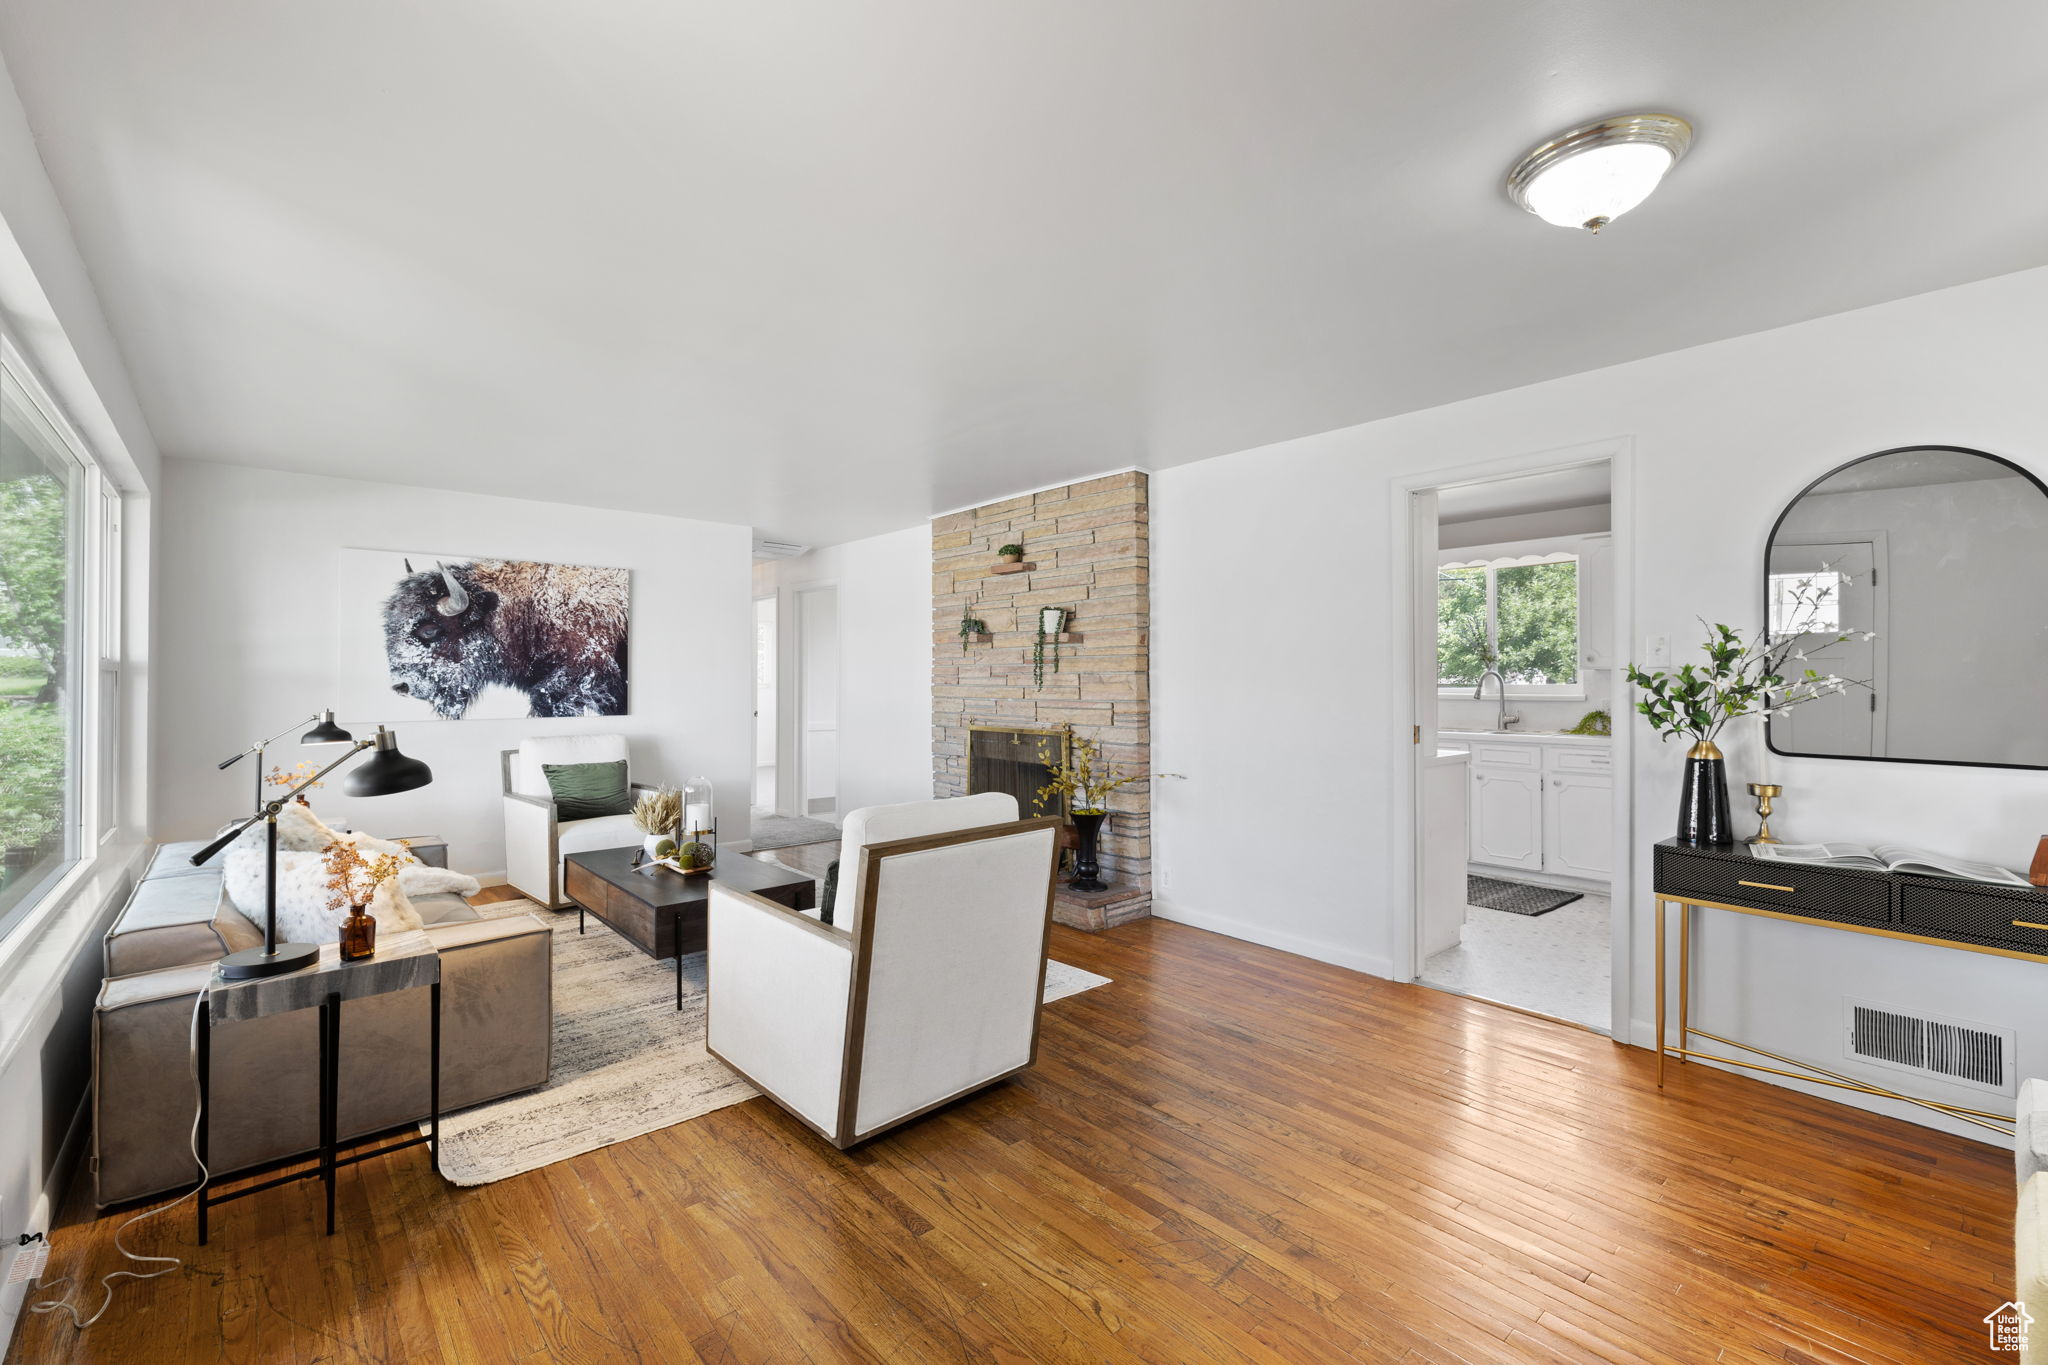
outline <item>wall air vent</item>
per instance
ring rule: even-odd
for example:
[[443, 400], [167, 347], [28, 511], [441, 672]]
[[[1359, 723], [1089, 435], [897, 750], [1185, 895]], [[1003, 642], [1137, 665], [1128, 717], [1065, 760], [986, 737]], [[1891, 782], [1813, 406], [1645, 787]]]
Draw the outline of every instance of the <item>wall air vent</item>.
[[811, 547], [800, 544], [767, 540], [757, 540], [753, 543], [752, 554], [756, 560], [771, 560], [795, 558], [807, 553]]
[[2014, 1093], [2011, 1062], [2016, 1044], [2014, 1032], [1971, 1023], [1913, 1014], [1866, 1002], [1847, 1000], [1847, 1056], [1852, 1059], [1941, 1078], [2007, 1094]]

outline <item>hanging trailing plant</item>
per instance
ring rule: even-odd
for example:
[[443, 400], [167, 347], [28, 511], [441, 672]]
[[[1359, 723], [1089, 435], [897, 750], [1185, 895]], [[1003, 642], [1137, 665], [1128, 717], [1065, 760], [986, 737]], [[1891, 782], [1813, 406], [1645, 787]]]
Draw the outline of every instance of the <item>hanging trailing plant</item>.
[[1049, 634], [1052, 641], [1053, 672], [1059, 671], [1059, 637], [1064, 630], [1068, 612], [1066, 608], [1044, 607], [1039, 610], [1037, 635], [1034, 647], [1034, 685], [1042, 690], [1044, 682], [1046, 642]]
[[973, 602], [963, 608], [963, 615], [958, 629], [963, 655], [966, 651], [973, 636], [989, 633], [985, 621], [973, 616], [972, 611]]

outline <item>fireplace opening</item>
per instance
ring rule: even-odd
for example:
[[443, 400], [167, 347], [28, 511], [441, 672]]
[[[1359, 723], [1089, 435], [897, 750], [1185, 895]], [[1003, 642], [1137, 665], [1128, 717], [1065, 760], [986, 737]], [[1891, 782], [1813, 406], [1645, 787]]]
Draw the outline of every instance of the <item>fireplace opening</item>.
[[975, 725], [968, 728], [967, 794], [1004, 791], [1016, 797], [1022, 818], [1052, 815], [1064, 818], [1068, 813], [1066, 798], [1056, 792], [1047, 796], [1042, 807], [1035, 804], [1039, 791], [1049, 782], [1052, 766], [1067, 761], [1071, 733], [1063, 728], [996, 727]]

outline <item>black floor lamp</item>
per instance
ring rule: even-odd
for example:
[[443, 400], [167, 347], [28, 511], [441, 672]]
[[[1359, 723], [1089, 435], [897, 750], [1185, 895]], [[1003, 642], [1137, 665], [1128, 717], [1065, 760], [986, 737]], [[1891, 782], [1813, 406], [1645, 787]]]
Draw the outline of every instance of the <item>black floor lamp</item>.
[[[431, 769], [424, 762], [402, 755], [391, 732], [380, 725], [373, 739], [351, 740], [345, 732], [338, 732], [351, 748], [332, 762], [271, 801], [260, 801], [254, 814], [194, 854], [190, 861], [194, 866], [204, 864], [259, 820], [267, 823], [266, 902], [263, 946], [226, 955], [218, 963], [224, 979], [244, 979], [282, 974], [312, 965], [318, 958], [319, 944], [277, 943], [276, 912], [277, 817], [287, 803], [300, 792], [366, 750], [375, 750], [374, 757], [347, 777], [342, 790], [353, 796], [377, 796], [417, 789], [432, 781]], [[322, 725], [334, 730], [330, 712]]]

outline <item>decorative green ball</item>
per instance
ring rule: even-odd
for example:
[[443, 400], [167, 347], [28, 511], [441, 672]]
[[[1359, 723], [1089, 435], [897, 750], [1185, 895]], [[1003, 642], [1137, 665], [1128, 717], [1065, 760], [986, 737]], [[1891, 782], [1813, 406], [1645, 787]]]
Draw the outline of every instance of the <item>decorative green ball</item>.
[[656, 857], [664, 859], [674, 856], [677, 851], [677, 845], [674, 840], [664, 839], [658, 842], [655, 847]]
[[710, 844], [699, 841], [692, 841], [683, 845], [679, 854], [679, 860], [685, 869], [694, 869], [711, 865], [713, 856]]

